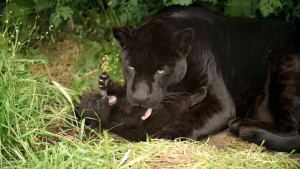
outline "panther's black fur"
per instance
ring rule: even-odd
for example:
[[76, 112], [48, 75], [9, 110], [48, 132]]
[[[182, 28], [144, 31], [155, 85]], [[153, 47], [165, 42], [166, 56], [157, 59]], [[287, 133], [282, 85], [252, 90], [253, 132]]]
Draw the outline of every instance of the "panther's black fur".
[[[132, 105], [154, 110], [161, 105], [167, 92], [187, 92], [193, 94], [203, 86], [207, 86], [208, 94], [204, 101], [187, 112], [185, 112], [167, 128], [162, 129], [157, 137], [171, 139], [178, 137], [187, 137], [193, 139], [216, 133], [227, 127], [228, 120], [230, 130], [244, 139], [258, 144], [265, 139], [267, 148], [280, 151], [289, 151], [294, 148], [299, 152], [300, 107], [300, 28], [291, 23], [279, 20], [240, 18], [232, 18], [220, 16], [201, 7], [194, 6], [186, 7], [173, 6], [164, 9], [155, 14], [137, 28], [117, 27], [113, 28], [114, 35], [122, 47], [122, 67], [126, 82], [125, 88], [128, 100]], [[237, 114], [238, 118], [233, 119]]]

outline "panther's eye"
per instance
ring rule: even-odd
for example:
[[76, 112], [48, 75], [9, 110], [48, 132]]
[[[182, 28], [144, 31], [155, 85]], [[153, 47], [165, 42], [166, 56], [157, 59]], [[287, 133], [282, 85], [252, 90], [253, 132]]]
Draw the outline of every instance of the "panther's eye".
[[158, 75], [159, 74], [161, 74], [165, 71], [163, 70], [157, 70]]
[[99, 107], [99, 103], [98, 100], [93, 104], [98, 107]]
[[131, 70], [134, 70], [134, 67], [129, 66], [130, 71]]

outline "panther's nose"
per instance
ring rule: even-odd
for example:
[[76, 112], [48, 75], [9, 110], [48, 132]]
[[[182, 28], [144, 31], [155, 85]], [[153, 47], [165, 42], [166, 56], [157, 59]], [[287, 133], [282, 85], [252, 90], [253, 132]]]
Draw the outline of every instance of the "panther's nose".
[[144, 105], [146, 101], [150, 98], [149, 95], [149, 88], [146, 81], [143, 81], [135, 83], [134, 84], [133, 90], [131, 94], [131, 99], [133, 103], [138, 105], [143, 106], [143, 103]]
[[149, 98], [147, 95], [133, 94], [131, 98], [132, 98], [132, 102], [136, 104], [140, 105], [146, 102]]

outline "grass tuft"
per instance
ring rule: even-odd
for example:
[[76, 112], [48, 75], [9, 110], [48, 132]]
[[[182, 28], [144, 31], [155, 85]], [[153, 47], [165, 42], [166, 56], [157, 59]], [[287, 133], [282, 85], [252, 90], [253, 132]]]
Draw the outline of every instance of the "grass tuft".
[[[76, 58], [79, 53], [80, 44], [70, 44], [73, 40], [67, 39], [56, 44], [59, 51], [65, 60], [56, 61], [51, 57], [48, 64], [45, 60], [35, 59], [43, 56], [32, 48], [29, 44], [39, 45], [40, 36], [33, 29], [29, 31], [28, 39], [23, 41], [18, 46], [19, 38], [26, 38], [21, 36], [22, 26], [12, 23], [8, 17], [9, 22], [3, 25], [3, 38], [0, 43], [0, 145], [0, 168], [121, 168], [248, 168], [300, 168], [300, 157], [292, 154], [268, 151], [261, 146], [239, 141], [233, 137], [222, 149], [212, 146], [210, 141], [195, 141], [191, 140], [183, 141], [178, 140], [172, 141], [155, 139], [147, 142], [129, 142], [106, 131], [101, 134], [90, 129], [81, 122], [75, 125], [68, 122], [65, 117], [73, 111], [73, 101], [78, 101], [77, 92], [70, 90], [72, 71], [75, 67]], [[54, 80], [56, 76], [59, 81], [65, 88], [54, 82], [55, 86], [50, 82]], [[94, 44], [92, 49], [96, 48], [98, 44]], [[231, 137], [230, 135], [226, 135], [223, 139]], [[36, 54], [35, 58], [29, 54]], [[94, 68], [90, 70], [94, 74]], [[120, 74], [116, 71], [116, 77]]]

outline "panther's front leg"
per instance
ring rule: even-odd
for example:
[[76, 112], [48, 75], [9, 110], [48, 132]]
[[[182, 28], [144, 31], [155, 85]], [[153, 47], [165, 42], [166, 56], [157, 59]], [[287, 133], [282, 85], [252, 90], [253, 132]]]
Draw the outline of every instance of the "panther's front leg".
[[216, 83], [209, 85], [207, 88], [208, 91], [205, 100], [191, 109], [186, 113], [177, 121], [164, 127], [162, 130], [152, 136], [152, 138], [174, 139], [179, 137], [183, 137], [192, 139], [196, 140], [200, 137], [202, 137], [219, 132], [226, 128], [229, 120], [235, 117], [235, 107], [234, 103], [221, 78], [215, 80]]

